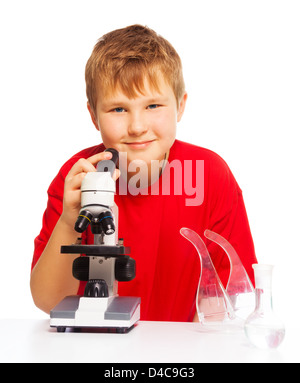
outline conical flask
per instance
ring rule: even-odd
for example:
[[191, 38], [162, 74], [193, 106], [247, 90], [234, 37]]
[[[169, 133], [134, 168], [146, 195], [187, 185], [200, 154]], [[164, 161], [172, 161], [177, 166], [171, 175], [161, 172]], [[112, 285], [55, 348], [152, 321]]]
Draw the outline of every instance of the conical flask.
[[253, 345], [259, 348], [266, 349], [277, 348], [283, 341], [285, 334], [285, 328], [283, 323], [274, 314], [272, 302], [272, 279], [273, 265], [254, 264], [253, 267], [255, 275], [255, 282], [256, 286], [255, 291], [256, 304], [254, 312], [246, 319], [244, 328], [247, 337]]

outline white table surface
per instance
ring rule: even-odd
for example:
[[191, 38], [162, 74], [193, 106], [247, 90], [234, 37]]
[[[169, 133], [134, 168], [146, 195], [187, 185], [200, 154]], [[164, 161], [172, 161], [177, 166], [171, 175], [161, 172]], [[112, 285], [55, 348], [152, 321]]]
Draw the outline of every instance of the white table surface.
[[279, 348], [275, 350], [260, 350], [251, 345], [242, 331], [227, 333], [208, 333], [202, 331], [199, 324], [195, 323], [163, 322], [146, 322], [140, 321], [133, 330], [126, 334], [88, 333], [77, 333], [71, 332], [57, 333], [56, 329], [50, 328], [48, 320], [12, 319], [0, 319], [0, 362], [81, 362], [126, 363], [130, 362], [165, 363], [238, 362], [269, 362], [273, 363], [300, 362], [300, 352], [298, 348], [300, 339], [298, 331], [291, 329], [287, 331], [285, 339]]

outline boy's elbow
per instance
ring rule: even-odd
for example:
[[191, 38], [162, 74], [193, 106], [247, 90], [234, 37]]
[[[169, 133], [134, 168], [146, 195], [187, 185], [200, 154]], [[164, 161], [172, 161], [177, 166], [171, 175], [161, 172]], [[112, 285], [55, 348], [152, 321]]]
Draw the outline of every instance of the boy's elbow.
[[48, 314], [50, 314], [50, 311], [63, 299], [68, 295], [76, 295], [78, 290], [79, 281], [74, 279], [75, 283], [70, 286], [59, 286], [59, 284], [54, 282], [46, 282], [39, 274], [34, 268], [31, 273], [30, 282], [30, 288], [33, 301], [36, 307]]
[[45, 300], [44, 300], [39, 292], [39, 289], [36, 288], [36, 284], [35, 283], [34, 278], [31, 277], [30, 280], [30, 288], [33, 301], [36, 307], [48, 314], [50, 314], [51, 309]]
[[35, 274], [35, 270], [33, 268], [30, 279], [30, 288], [33, 301], [36, 307], [48, 314], [50, 314], [51, 309], [56, 305], [50, 300], [49, 301], [49, 296], [46, 291], [45, 292], [42, 285], [38, 282], [38, 278]]

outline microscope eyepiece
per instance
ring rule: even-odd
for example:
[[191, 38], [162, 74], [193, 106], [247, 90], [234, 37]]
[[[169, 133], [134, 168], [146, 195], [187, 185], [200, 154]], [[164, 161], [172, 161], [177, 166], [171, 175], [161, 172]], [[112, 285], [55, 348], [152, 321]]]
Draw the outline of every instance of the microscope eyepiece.
[[116, 166], [118, 165], [119, 157], [119, 153], [116, 149], [112, 148], [109, 148], [104, 151], [106, 152], [108, 152], [112, 153], [112, 157], [111, 160]]
[[119, 155], [118, 151], [112, 148], [109, 148], [105, 150], [105, 152], [109, 152], [112, 154], [112, 158], [109, 160], [104, 160], [100, 161], [97, 165], [97, 171], [100, 172], [110, 172], [110, 173], [112, 177], [115, 170], [115, 169], [118, 165], [119, 159]]

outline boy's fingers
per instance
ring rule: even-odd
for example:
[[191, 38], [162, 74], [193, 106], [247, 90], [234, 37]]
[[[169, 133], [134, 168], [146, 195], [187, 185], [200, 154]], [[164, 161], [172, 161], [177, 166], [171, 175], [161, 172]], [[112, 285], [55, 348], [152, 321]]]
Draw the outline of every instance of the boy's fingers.
[[91, 164], [96, 165], [97, 165], [98, 162], [102, 160], [108, 160], [112, 158], [112, 153], [110, 152], [102, 152], [100, 153], [99, 153], [90, 157], [87, 159]]
[[82, 172], [84, 173], [96, 171], [95, 167], [99, 161], [106, 159], [110, 159], [113, 155], [109, 152], [103, 152], [92, 156], [86, 159], [82, 158], [77, 161], [74, 165], [70, 171], [69, 175], [72, 176]]
[[70, 178], [69, 183], [70, 188], [73, 190], [80, 189], [81, 185], [82, 182], [86, 174], [85, 172], [80, 172], [82, 173], [79, 173]]
[[88, 161], [85, 159], [81, 158], [74, 164], [69, 173], [67, 177], [72, 177], [80, 173], [85, 173], [93, 171], [95, 171], [95, 169], [93, 165]]
[[[103, 152], [92, 156], [86, 159], [82, 158], [77, 161], [72, 168], [67, 176], [69, 180], [75, 176], [77, 178], [76, 183], [79, 183], [83, 180], [78, 178], [78, 177], [81, 173], [83, 179], [85, 175], [85, 173], [97, 171], [95, 167], [99, 161], [106, 160], [108, 160], [112, 158], [112, 153], [108, 152]], [[115, 180], [120, 177], [120, 173], [117, 168], [112, 178]]]
[[[104, 160], [108, 160], [112, 158], [112, 153], [110, 152], [102, 152], [88, 158], [87, 160], [92, 164], [96, 166], [98, 162]], [[112, 177], [114, 180], [115, 181], [119, 178], [121, 173], [120, 170], [116, 168], [114, 172]]]
[[120, 170], [116, 168], [114, 172], [112, 177], [115, 182], [118, 178], [119, 178], [121, 174]]

